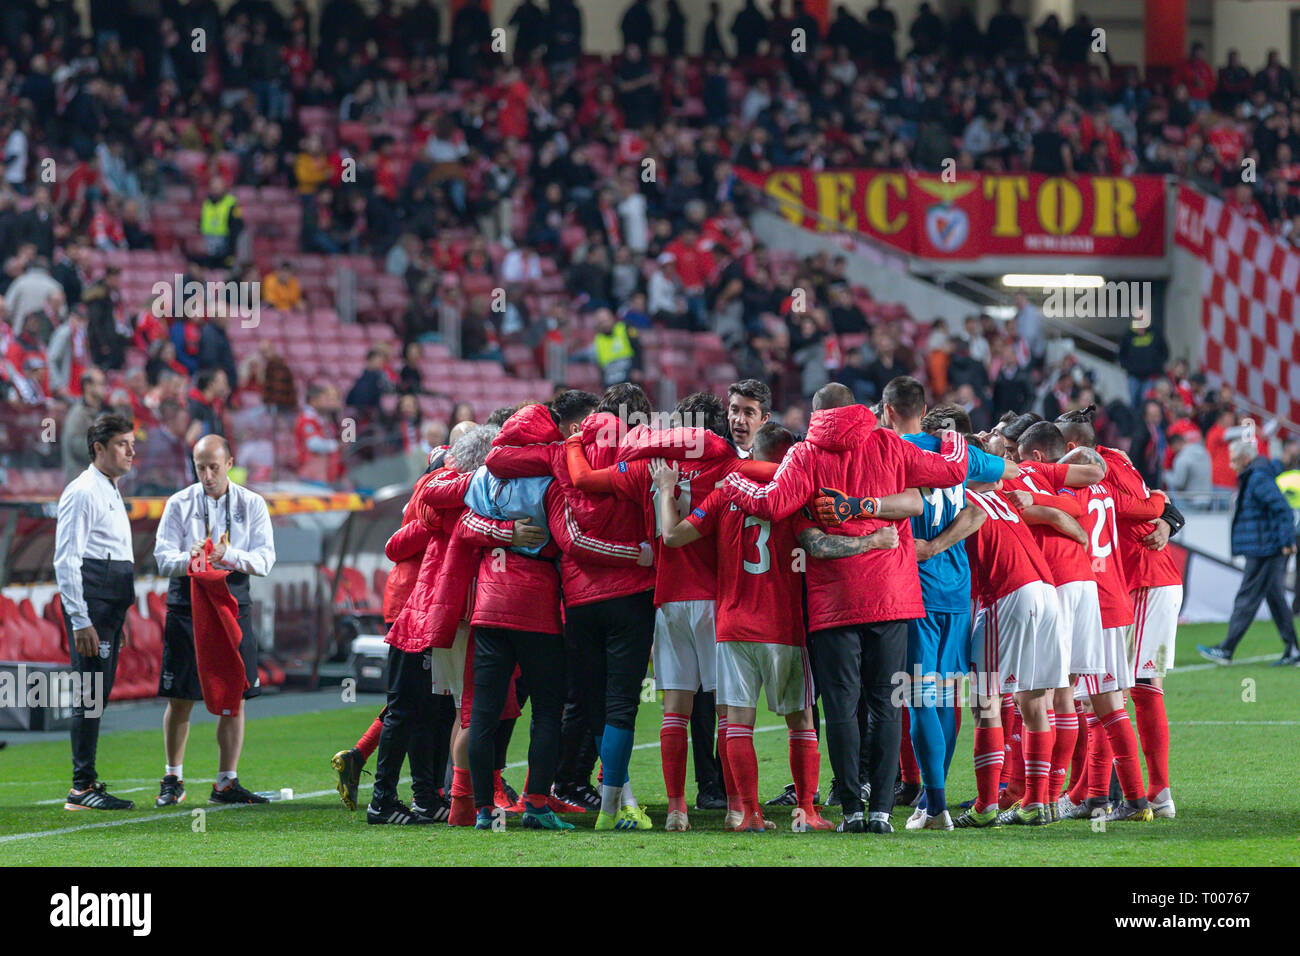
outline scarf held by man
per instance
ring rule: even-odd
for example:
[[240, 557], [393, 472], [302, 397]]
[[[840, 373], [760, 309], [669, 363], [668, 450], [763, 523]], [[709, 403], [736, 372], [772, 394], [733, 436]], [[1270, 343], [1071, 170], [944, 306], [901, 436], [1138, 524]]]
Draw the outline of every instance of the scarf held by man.
[[209, 557], [215, 546], [209, 537], [204, 543], [202, 553], [192, 561], [189, 570], [195, 655], [205, 704], [209, 712], [218, 716], [229, 716], [238, 712], [244, 692], [250, 687], [240, 650], [242, 631], [238, 622], [238, 605], [225, 580], [230, 572], [212, 567]]

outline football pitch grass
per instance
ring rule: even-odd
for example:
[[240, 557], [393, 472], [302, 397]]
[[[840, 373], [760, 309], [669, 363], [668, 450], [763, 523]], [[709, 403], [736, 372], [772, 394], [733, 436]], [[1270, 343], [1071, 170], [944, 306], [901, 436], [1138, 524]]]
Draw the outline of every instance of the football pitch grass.
[[[1179, 631], [1176, 669], [1165, 683], [1171, 731], [1171, 774], [1178, 818], [1145, 824], [1111, 823], [1101, 832], [1087, 821], [1066, 821], [1044, 828], [1006, 827], [985, 831], [905, 832], [906, 809], [895, 810], [892, 837], [791, 831], [790, 808], [767, 808], [767, 815], [781, 826], [774, 834], [723, 833], [721, 812], [692, 812], [689, 834], [662, 831], [666, 806], [658, 751], [659, 703], [642, 704], [630, 774], [639, 798], [656, 824], [652, 831], [594, 833], [594, 813], [570, 815], [578, 829], [565, 833], [523, 831], [514, 819], [503, 833], [448, 828], [367, 826], [363, 809], [348, 813], [335, 792], [330, 756], [353, 743], [378, 710], [374, 697], [327, 711], [249, 720], [241, 778], [250, 789], [293, 788], [294, 800], [253, 807], [210, 807], [205, 804], [217, 758], [212, 724], [195, 724], [186, 756], [188, 799], [180, 808], [152, 809], [162, 762], [161, 729], [106, 732], [101, 739], [98, 764], [112, 791], [136, 800], [136, 809], [122, 813], [68, 812], [61, 807], [68, 786], [69, 746], [66, 738], [24, 743], [21, 734], [5, 734], [10, 746], [0, 752], [0, 865], [271, 866], [516, 865], [686, 865], [780, 866], [799, 865], [1191, 865], [1297, 865], [1300, 855], [1300, 668], [1268, 668], [1281, 649], [1273, 625], [1258, 622], [1243, 642], [1232, 667], [1203, 664], [1194, 645], [1219, 640], [1223, 625], [1189, 625]], [[761, 710], [755, 739], [762, 799], [777, 793], [790, 779], [783, 721]], [[972, 797], [971, 720], [966, 712], [949, 781], [950, 804]], [[512, 740], [507, 780], [522, 788], [528, 734], [522, 721]], [[828, 793], [830, 770], [823, 748], [821, 794]], [[369, 797], [368, 777], [363, 777], [360, 803]], [[688, 769], [688, 799], [696, 792]]]

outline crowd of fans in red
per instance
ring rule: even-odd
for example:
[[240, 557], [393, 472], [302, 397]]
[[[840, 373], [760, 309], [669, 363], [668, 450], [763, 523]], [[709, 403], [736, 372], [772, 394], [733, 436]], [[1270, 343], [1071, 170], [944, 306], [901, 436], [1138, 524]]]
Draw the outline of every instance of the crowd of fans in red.
[[[1124, 174], [1139, 171], [1181, 175], [1300, 242], [1300, 105], [1276, 56], [1253, 74], [1231, 53], [1216, 72], [1197, 46], [1176, 72], [1139, 71], [1090, 53], [1088, 16], [1063, 29], [1052, 16], [1032, 31], [1005, 9], [981, 27], [966, 10], [946, 24], [924, 6], [905, 36], [884, 0], [857, 15], [840, 5], [825, 34], [799, 3], [749, 4], [729, 23], [687, 24], [671, 0], [662, 27], [646, 0], [634, 0], [622, 19], [625, 52], [609, 59], [583, 54], [582, 14], [570, 0], [518, 4], [506, 56], [492, 51], [491, 22], [474, 4], [461, 4], [442, 43], [440, 3], [386, 4], [371, 18], [352, 0], [327, 0], [316, 23], [300, 2], [287, 17], [267, 0], [240, 0], [222, 14], [212, 0], [163, 4], [163, 17], [134, 17], [128, 4], [91, 3], [92, 40], [81, 36], [72, 3], [8, 0], [1, 23], [0, 126], [4, 172], [0, 196], [0, 389], [7, 407], [58, 419], [66, 470], [78, 468], [77, 431], [99, 407], [129, 405], [159, 466], [141, 480], [142, 490], [163, 490], [185, 481], [185, 449], [200, 432], [225, 430], [241, 408], [284, 421], [286, 467], [263, 475], [338, 482], [346, 469], [337, 420], [346, 407], [362, 422], [366, 455], [437, 445], [447, 425], [493, 406], [490, 375], [466, 407], [455, 382], [432, 378], [454, 361], [503, 364], [517, 381], [602, 385], [592, 338], [620, 322], [639, 345], [630, 378], [689, 386], [747, 376], [771, 382], [780, 412], [797, 429], [806, 418], [806, 396], [835, 378], [869, 401], [893, 375], [912, 373], [980, 418], [989, 408], [1074, 407], [1098, 398], [1072, 358], [1049, 363], [1040, 314], [1025, 302], [1012, 323], [969, 317], [960, 331], [916, 319], [846, 279], [846, 260], [823, 256], [803, 261], [756, 243], [745, 222], [754, 198], [737, 182], [735, 168], [864, 166], [933, 169], [951, 155], [962, 169]], [[1232, 399], [1170, 365], [1159, 329], [1125, 341], [1125, 366], [1137, 377], [1131, 396], [1104, 396], [1111, 445], [1133, 442], [1152, 485], [1174, 464], [1174, 435], [1239, 426]], [[148, 287], [176, 273], [195, 280], [259, 282], [264, 307], [340, 328], [359, 318], [377, 349], [357, 356], [352, 387], [324, 362], [297, 366], [275, 337], [236, 333], [217, 317], [159, 318]], [[236, 196], [246, 235], [215, 257], [196, 228], [201, 200]], [[345, 299], [324, 256], [370, 260], [374, 284]], [[50, 464], [50, 446], [20, 441], [12, 425], [3, 460], [17, 469]], [[11, 481], [9, 493], [58, 490], [57, 478]], [[686, 56], [686, 30], [700, 32], [702, 54]], [[1257, 181], [1241, 180], [1242, 160], [1255, 159]], [[805, 30], [806, 51], [787, 42], [794, 28]]]

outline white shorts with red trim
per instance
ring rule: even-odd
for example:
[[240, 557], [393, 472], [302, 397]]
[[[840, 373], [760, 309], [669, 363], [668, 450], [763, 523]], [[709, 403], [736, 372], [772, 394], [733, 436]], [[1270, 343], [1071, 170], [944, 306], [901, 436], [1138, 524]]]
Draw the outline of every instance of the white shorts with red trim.
[[1069, 647], [1058, 621], [1059, 604], [1055, 588], [1044, 582], [1038, 581], [1029, 583], [976, 612], [972, 633], [971, 659], [975, 678], [975, 692], [984, 697], [1013, 692], [1066, 687], [1069, 675]]
[[1173, 668], [1176, 632], [1183, 596], [1183, 585], [1138, 588], [1131, 592], [1135, 610], [1135, 620], [1128, 653], [1128, 660], [1133, 678], [1163, 678], [1168, 670]]
[[655, 682], [657, 690], [683, 690], [693, 693], [702, 688], [705, 692], [714, 692], [716, 688], [715, 602], [710, 599], [663, 603], [656, 611], [653, 650]]
[[1080, 675], [1075, 694], [1076, 698], [1131, 688], [1134, 684], [1127, 656], [1129, 636], [1133, 624], [1123, 626], [1103, 629], [1103, 646], [1105, 670], [1102, 674]]
[[1097, 585], [1094, 580], [1068, 582], [1057, 586], [1056, 590], [1060, 604], [1059, 613], [1060, 626], [1070, 649], [1070, 674], [1102, 674], [1105, 670], [1101, 617]]
[[717, 682], [717, 701], [720, 706], [757, 708], [760, 690], [765, 690], [768, 710], [782, 716], [799, 712], [811, 706], [813, 701], [812, 674], [806, 647], [764, 642], [723, 640], [716, 644]]

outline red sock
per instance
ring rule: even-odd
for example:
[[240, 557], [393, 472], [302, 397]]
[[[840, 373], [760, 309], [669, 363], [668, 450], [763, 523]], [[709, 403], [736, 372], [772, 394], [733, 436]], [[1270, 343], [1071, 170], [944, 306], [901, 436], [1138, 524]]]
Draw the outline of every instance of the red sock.
[[719, 716], [717, 722], [717, 749], [722, 768], [725, 790], [727, 797], [729, 811], [740, 811], [742, 807], [739, 793], [736, 789], [733, 769], [730, 764], [727, 748], [727, 735], [728, 722], [726, 717]]
[[1002, 793], [999, 802], [1003, 809], [1010, 807], [1012, 803], [1023, 798], [1025, 787], [1025, 769], [1023, 747], [1023, 719], [1017, 710], [1014, 719], [1010, 745], [1010, 756], [1011, 768], [1008, 786]]
[[922, 780], [920, 769], [916, 759], [910, 735], [910, 709], [906, 706], [901, 709], [901, 721], [902, 731], [899, 756], [901, 771], [901, 780], [908, 784], [920, 784]]
[[1131, 801], [1145, 799], [1146, 793], [1142, 770], [1138, 755], [1137, 740], [1127, 709], [1121, 708], [1101, 718], [1102, 724], [1113, 751], [1116, 770], [1126, 800]]
[[1107, 799], [1109, 792], [1113, 755], [1106, 732], [1094, 712], [1087, 716], [1089, 735], [1089, 746], [1087, 776], [1088, 780], [1087, 797]]
[[1009, 784], [1012, 767], [1011, 740], [1015, 727], [1015, 708], [1013, 696], [1009, 694], [1002, 696], [1000, 724], [1003, 732], [1004, 758], [1001, 771], [1000, 786]]
[[1022, 806], [1037, 804], [1042, 805], [1046, 803], [1051, 767], [1051, 757], [1054, 739], [1054, 731], [1032, 731], [1024, 730], [1025, 790]]
[[1138, 684], [1131, 690], [1141, 747], [1145, 759], [1149, 780], [1147, 794], [1149, 799], [1153, 799], [1163, 790], [1169, 787], [1168, 767], [1169, 731], [1162, 688], [1147, 684]]
[[759, 813], [757, 790], [757, 765], [756, 754], [753, 743], [753, 726], [734, 723], [729, 723], [727, 747], [735, 785], [742, 802], [742, 808], [747, 817]]
[[382, 717], [376, 717], [365, 733], [358, 740], [354, 748], [361, 753], [364, 761], [368, 761], [378, 746], [380, 736], [383, 726], [383, 721]]
[[453, 778], [451, 794], [451, 808], [448, 823], [452, 826], [470, 826], [475, 824], [476, 816], [469, 768], [453, 767]]
[[1076, 788], [1086, 787], [1086, 776], [1085, 772], [1088, 749], [1088, 735], [1087, 714], [1082, 711], [1077, 711], [1073, 714], [1075, 722], [1075, 744], [1071, 760], [1069, 772], [1069, 793], [1071, 801], [1077, 803], [1074, 797]]
[[804, 731], [789, 731], [789, 760], [799, 808], [809, 817], [816, 812], [814, 801], [816, 795], [820, 768], [820, 757], [816, 732], [812, 729]]
[[1055, 802], [1065, 788], [1067, 767], [1073, 755], [1078, 734], [1078, 725], [1074, 710], [1066, 713], [1058, 713], [1054, 715], [1055, 740], [1051, 756], [1051, 773], [1048, 789], [1048, 800]]
[[975, 730], [974, 755], [975, 774], [977, 783], [977, 797], [974, 808], [978, 812], [997, 805], [1000, 777], [1005, 760], [1002, 727], [985, 728], [976, 726]]
[[660, 733], [662, 765], [666, 792], [669, 802], [669, 811], [686, 811], [685, 792], [688, 716], [665, 712]]
[[960, 733], [962, 722], [962, 707], [958, 705], [954, 705], [954, 740]]

